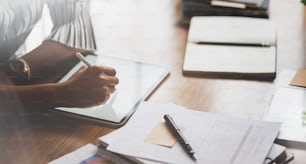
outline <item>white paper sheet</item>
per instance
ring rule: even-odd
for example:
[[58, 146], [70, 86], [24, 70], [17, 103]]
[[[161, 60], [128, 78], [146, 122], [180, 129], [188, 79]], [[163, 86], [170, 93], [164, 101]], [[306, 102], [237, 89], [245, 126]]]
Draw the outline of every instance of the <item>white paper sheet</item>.
[[238, 164], [246, 163], [253, 164], [263, 163], [264, 159], [268, 153], [271, 146], [278, 132], [280, 125], [279, 123], [257, 121], [238, 119], [210, 113], [194, 111], [172, 104], [154, 104], [144, 103], [139, 108], [133, 117], [129, 120], [128, 124], [116, 131], [100, 138], [100, 140], [109, 144], [108, 150], [124, 154], [142, 158], [158, 160], [162, 162], [175, 163], [195, 163], [184, 151], [178, 143], [171, 148], [164, 147], [144, 142], [144, 139], [156, 124], [163, 121], [163, 115], [167, 113], [171, 115], [179, 126], [186, 128], [184, 135], [190, 143], [199, 158], [197, 163], [233, 163]]
[[84, 160], [97, 153], [97, 148], [96, 146], [91, 144], [88, 144], [76, 150], [50, 162], [49, 164], [63, 164], [67, 163], [72, 164], [78, 164], [82, 162]]
[[[283, 141], [283, 143], [290, 147], [295, 147], [303, 144], [305, 147], [306, 143], [306, 125], [304, 125], [303, 114], [306, 109], [306, 90], [304, 89], [281, 87], [276, 90], [270, 108], [265, 117], [265, 120], [274, 121], [278, 121], [282, 122], [282, 124], [278, 138], [278, 139]], [[298, 145], [295, 144], [298, 143]]]

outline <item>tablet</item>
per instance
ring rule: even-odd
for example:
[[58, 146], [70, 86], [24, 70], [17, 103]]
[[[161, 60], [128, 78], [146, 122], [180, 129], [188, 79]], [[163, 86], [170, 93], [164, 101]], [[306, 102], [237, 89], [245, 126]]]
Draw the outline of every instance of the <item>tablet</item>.
[[[125, 124], [135, 111], [140, 103], [145, 100], [170, 73], [170, 68], [167, 66], [162, 66], [150, 64], [129, 60], [117, 58], [109, 56], [99, 55], [87, 55], [86, 58], [91, 64], [96, 65], [102, 65], [111, 67], [115, 68], [117, 73], [116, 75], [119, 79], [119, 83], [116, 87], [116, 92], [112, 94], [109, 100], [104, 104], [92, 107], [86, 108], [75, 108], [59, 107], [54, 109], [54, 110], [70, 114], [102, 123], [108, 125], [112, 127], [119, 127]], [[70, 70], [59, 82], [63, 82], [73, 75], [83, 64], [83, 62], [80, 62]]]

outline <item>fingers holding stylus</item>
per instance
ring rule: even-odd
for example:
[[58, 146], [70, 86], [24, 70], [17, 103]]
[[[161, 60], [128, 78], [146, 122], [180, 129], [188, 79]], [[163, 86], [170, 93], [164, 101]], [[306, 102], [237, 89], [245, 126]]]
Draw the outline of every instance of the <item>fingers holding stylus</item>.
[[89, 67], [94, 71], [98, 73], [103, 73], [111, 76], [115, 76], [116, 74], [116, 70], [113, 68], [105, 66], [93, 66], [81, 53], [77, 52], [75, 56], [80, 60], [86, 65], [88, 66], [86, 67]]
[[103, 66], [99, 66], [93, 65], [88, 61], [81, 54], [76, 56], [87, 66], [82, 66], [77, 72], [66, 81], [61, 84], [61, 88], [59, 90], [61, 96], [62, 94], [62, 99], [65, 100], [63, 106], [70, 106], [87, 107], [105, 103], [109, 99], [110, 95], [115, 92], [116, 88], [115, 88], [119, 81], [118, 77], [116, 77], [116, 72], [114, 68]]
[[113, 68], [105, 66], [91, 66], [87, 68], [94, 73], [94, 74], [99, 75], [99, 76], [105, 74], [103, 75], [114, 76], [116, 75], [116, 70]]
[[101, 86], [114, 87], [119, 83], [119, 79], [115, 76], [109, 75], [103, 73], [99, 75], [99, 79], [101, 84]]
[[99, 67], [103, 69], [103, 73], [107, 75], [114, 76], [116, 75], [116, 70], [113, 68], [105, 66], [101, 66]]

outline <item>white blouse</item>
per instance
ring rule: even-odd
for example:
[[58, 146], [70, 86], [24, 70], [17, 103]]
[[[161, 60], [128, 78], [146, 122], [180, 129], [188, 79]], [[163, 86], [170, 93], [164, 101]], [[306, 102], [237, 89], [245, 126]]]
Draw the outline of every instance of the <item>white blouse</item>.
[[48, 6], [53, 26], [52, 30], [46, 40], [53, 40], [71, 47], [84, 49], [92, 51], [96, 50], [96, 46], [94, 36], [92, 25], [89, 14], [88, 7], [88, 2], [85, 0], [0, 0], [0, 61], [6, 61], [10, 59], [18, 49], [25, 41], [36, 23], [40, 20], [45, 3]]

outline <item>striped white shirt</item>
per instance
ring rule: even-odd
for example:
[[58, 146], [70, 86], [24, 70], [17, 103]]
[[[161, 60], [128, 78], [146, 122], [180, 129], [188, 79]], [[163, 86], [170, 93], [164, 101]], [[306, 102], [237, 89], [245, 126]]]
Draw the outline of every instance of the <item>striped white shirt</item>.
[[46, 39], [47, 40], [53, 40], [71, 47], [84, 49], [94, 51], [96, 47], [92, 25], [89, 14], [87, 0], [0, 0], [0, 61], [6, 61], [10, 59], [22, 44], [23, 44], [35, 25], [41, 18], [44, 5], [47, 5], [53, 25], [52, 31]]

